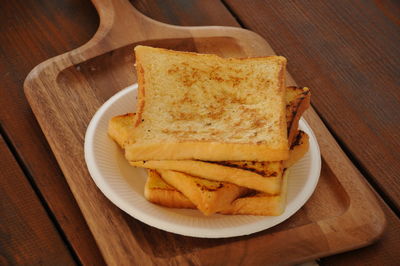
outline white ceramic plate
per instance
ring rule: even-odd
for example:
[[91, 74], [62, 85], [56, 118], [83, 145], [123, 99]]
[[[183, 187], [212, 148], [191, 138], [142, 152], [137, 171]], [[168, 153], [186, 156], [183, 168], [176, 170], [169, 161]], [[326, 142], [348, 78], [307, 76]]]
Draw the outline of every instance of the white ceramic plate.
[[121, 209], [133, 217], [151, 226], [170, 232], [193, 237], [214, 238], [232, 237], [250, 234], [264, 230], [284, 221], [301, 208], [313, 193], [319, 178], [321, 165], [320, 152], [315, 135], [304, 119], [300, 120], [299, 127], [310, 136], [310, 148], [306, 155], [292, 167], [288, 179], [288, 190], [286, 211], [281, 215], [276, 217], [239, 215], [221, 215], [217, 214], [207, 217], [196, 210], [178, 209], [165, 208], [148, 202], [144, 196], [144, 187], [146, 179], [146, 170], [130, 166], [124, 158], [122, 150], [108, 137], [107, 132], [108, 121], [114, 116], [135, 111], [136, 105], [137, 83], [117, 93], [101, 106], [92, 119], [87, 129], [85, 140], [85, 159], [90, 173], [95, 183], [108, 199]]

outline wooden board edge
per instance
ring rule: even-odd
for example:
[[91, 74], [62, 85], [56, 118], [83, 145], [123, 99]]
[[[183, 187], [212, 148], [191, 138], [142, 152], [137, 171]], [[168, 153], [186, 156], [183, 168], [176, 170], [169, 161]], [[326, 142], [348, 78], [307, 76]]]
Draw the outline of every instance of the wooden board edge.
[[[83, 53], [95, 47], [101, 40], [96, 37], [83, 46], [72, 51], [48, 60], [34, 68], [28, 76], [24, 84], [24, 91], [31, 106], [37, 118], [40, 106], [36, 106], [36, 100], [44, 101], [37, 94], [37, 87], [34, 86], [33, 81], [39, 79], [40, 74], [45, 72], [51, 66], [58, 65], [59, 72], [61, 71], [60, 66], [64, 66], [64, 69], [74, 64], [87, 60], [89, 55], [93, 57], [108, 50], [115, 49], [109, 46], [96, 54], [92, 53]], [[251, 37], [258, 46], [257, 50], [252, 47], [247, 47], [242, 40], [242, 46], [242, 47], [246, 47], [248, 53], [254, 56], [261, 54], [269, 53], [272, 49], [266, 41], [261, 38], [258, 34], [238, 28], [212, 27], [189, 27], [190, 35], [195, 38], [198, 37], [206, 36], [207, 29], [212, 29], [214, 32], [214, 36], [222, 36], [220, 35], [235, 37], [235, 39], [241, 40], [241, 38], [237, 39], [237, 33], [243, 33], [242, 37]], [[375, 231], [374, 235], [354, 248], [360, 247], [365, 244], [366, 245], [376, 240], [383, 231], [384, 223], [379, 223], [382, 219], [383, 211], [380, 216], [379, 211], [377, 215], [381, 217], [378, 222], [378, 226]], [[324, 233], [331, 235], [332, 226], [343, 221], [338, 218], [326, 223], [320, 223], [319, 225]], [[355, 222], [353, 215], [358, 209], [354, 207], [354, 202], [345, 214], [345, 221]], [[40, 126], [45, 133], [50, 131], [51, 125], [47, 125], [45, 121], [38, 119]], [[56, 141], [58, 140], [54, 140], [46, 134], [45, 135], [47, 140], [50, 144], [51, 148], [57, 146]], [[295, 84], [289, 74], [288, 78], [288, 82], [291, 86]], [[336, 240], [330, 237], [328, 241], [334, 242]], [[319, 121], [325, 129], [323, 123], [318, 116]], [[56, 84], [56, 75], [52, 83]], [[359, 177], [354, 179], [361, 179], [360, 175], [353, 175]], [[335, 253], [325, 253], [324, 256], [329, 255]], [[371, 205], [375, 210], [374, 204], [369, 201]], [[327, 130], [330, 138], [333, 138]], [[342, 154], [346, 160], [346, 155]], [[44, 75], [44, 77], [49, 78], [48, 76]], [[249, 41], [245, 38], [247, 43]], [[53, 152], [56, 150], [52, 148]]]

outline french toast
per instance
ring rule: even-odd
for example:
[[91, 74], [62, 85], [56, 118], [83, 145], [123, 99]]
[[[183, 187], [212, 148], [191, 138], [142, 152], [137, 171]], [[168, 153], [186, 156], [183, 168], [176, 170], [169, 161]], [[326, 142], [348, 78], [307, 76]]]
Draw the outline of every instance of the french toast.
[[278, 56], [251, 58], [223, 58], [216, 55], [182, 52], [136, 45], [135, 51], [139, 90], [135, 121], [132, 136], [125, 146], [125, 157], [130, 161], [159, 160], [175, 160], [236, 161], [240, 160], [257, 161], [278, 161], [287, 159], [289, 154], [285, 110], [285, 74], [286, 58]]

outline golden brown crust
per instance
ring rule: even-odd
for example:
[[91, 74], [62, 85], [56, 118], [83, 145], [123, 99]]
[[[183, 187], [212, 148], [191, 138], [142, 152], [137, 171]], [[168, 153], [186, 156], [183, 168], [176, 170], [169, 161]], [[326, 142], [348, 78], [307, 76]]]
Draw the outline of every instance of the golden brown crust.
[[306, 154], [309, 148], [309, 136], [304, 132], [300, 130], [298, 130], [296, 135], [291, 146], [290, 151], [290, 155], [288, 160], [284, 161], [284, 168], [288, 168], [295, 164], [298, 161]]
[[267, 145], [260, 144], [256, 145], [250, 144], [242, 144], [220, 143], [211, 142], [207, 143], [201, 142], [185, 142], [183, 143], [158, 143], [140, 144], [136, 143], [132, 144], [128, 144], [125, 148], [125, 156], [128, 161], [151, 160], [174, 160], [189, 159], [211, 161], [228, 161], [226, 160], [237, 161], [247, 160], [250, 161], [273, 161], [286, 160], [290, 154], [287, 146], [283, 143], [280, 148], [272, 149]]
[[276, 216], [280, 215], [284, 212], [286, 203], [287, 189], [287, 181], [288, 171], [285, 171], [283, 178], [282, 185], [282, 189], [280, 195], [271, 195], [264, 193], [258, 193], [253, 196], [248, 196], [236, 199], [230, 206], [220, 212], [221, 214], [246, 215]]
[[136, 115], [134, 125], [134, 127], [137, 127], [142, 121], [142, 114], [145, 104], [145, 87], [144, 74], [144, 70], [140, 62], [140, 60], [137, 60], [136, 65], [135, 63], [137, 73], [138, 85], [137, 105]]
[[116, 116], [111, 119], [108, 124], [108, 135], [117, 142], [117, 143], [122, 149], [125, 145], [125, 142], [129, 137], [133, 128], [133, 124], [135, 119], [135, 114], [131, 113], [127, 113], [127, 114]]
[[[191, 55], [195, 56], [199, 56], [199, 53], [187, 51], [179, 51], [163, 48], [159, 48], [149, 47], [155, 49], [162, 51], [166, 53], [177, 53]], [[279, 56], [274, 55], [270, 56], [260, 56], [250, 57], [253, 59], [257, 59], [274, 58], [278, 57], [285, 60], [286, 62], [286, 58], [282, 56]], [[201, 55], [207, 55], [211, 57], [220, 57], [219, 55], [213, 54], [201, 53]], [[247, 57], [235, 57], [234, 60], [245, 60], [250, 59]], [[225, 58], [228, 60], [234, 58]], [[143, 45], [139, 45], [135, 47], [139, 47]]]
[[[280, 112], [281, 112], [280, 117], [282, 117], [279, 128], [281, 129], [281, 135], [285, 137], [288, 141], [288, 133], [286, 123], [287, 125], [286, 118], [286, 100], [282, 101], [282, 106]], [[280, 71], [279, 73], [280, 89], [282, 96], [283, 99], [286, 99], [286, 86], [285, 82], [286, 70], [286, 65], [287, 61], [285, 57], [283, 61], [283, 66]], [[285, 143], [289, 146], [289, 142]], [[279, 159], [282, 160], [286, 160], [287, 158], [283, 159]], [[269, 161], [267, 159], [263, 161]]]
[[163, 180], [176, 188], [180, 191], [192, 202], [196, 205], [196, 207], [206, 215], [210, 215], [214, 213], [227, 208], [231, 203], [231, 202], [248, 191], [245, 188], [236, 186], [232, 184], [220, 182], [215, 182], [191, 176], [183, 173], [167, 170], [158, 170]]
[[170, 186], [163, 181], [158, 173], [154, 170], [148, 170], [148, 177], [145, 185], [145, 189], [144, 194], [146, 199], [151, 202], [159, 205], [171, 208], [186, 208], [195, 209], [196, 207], [189, 199], [176, 189], [174, 187]]
[[292, 90], [290, 91], [298, 94], [290, 101], [286, 103], [286, 113], [287, 123], [288, 139], [288, 143], [291, 145], [292, 142], [297, 133], [298, 125], [300, 119], [304, 112], [309, 108], [310, 104], [311, 92], [308, 88], [304, 87], [289, 87], [288, 90]]
[[216, 181], [227, 182], [240, 186], [266, 192], [272, 194], [276, 194], [280, 192], [282, 177], [282, 162], [277, 162], [279, 170], [275, 176], [265, 177], [253, 172], [237, 168], [224, 166], [216, 164], [199, 161], [187, 160], [172, 160], [168, 161], [164, 160], [158, 161], [130, 161], [130, 164], [134, 166], [160, 170], [172, 170], [207, 179]]
[[226, 161], [214, 162], [208, 161], [205, 163], [210, 163], [217, 164], [223, 166], [227, 166], [227, 167], [240, 169], [258, 174], [264, 178], [276, 177], [280, 175], [282, 170], [282, 164], [279, 162], [271, 162], [265, 161], [267, 162], [245, 161]]

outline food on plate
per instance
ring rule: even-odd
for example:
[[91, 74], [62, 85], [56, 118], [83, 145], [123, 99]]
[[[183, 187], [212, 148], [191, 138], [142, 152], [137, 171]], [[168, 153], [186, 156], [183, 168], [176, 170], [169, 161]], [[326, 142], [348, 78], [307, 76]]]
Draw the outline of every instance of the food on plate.
[[[310, 89], [294, 87], [281, 88], [285, 64], [285, 60], [280, 57], [272, 57], [241, 59], [224, 59], [217, 56], [172, 51], [141, 46], [136, 48], [139, 89], [137, 115], [132, 113], [113, 117], [109, 123], [108, 133], [125, 151], [125, 156], [132, 166], [148, 168], [148, 177], [145, 187], [145, 196], [149, 201], [166, 207], [183, 208], [197, 208], [206, 215], [217, 213], [228, 214], [279, 215], [284, 211], [288, 168], [304, 156], [308, 149], [308, 134], [297, 130], [300, 117], [310, 104]], [[238, 110], [247, 109], [251, 116]], [[278, 158], [271, 160], [262, 158]]]
[[[257, 193], [253, 190], [246, 189], [227, 182], [219, 182], [192, 176], [185, 171], [179, 172], [174, 171], [160, 170], [164, 168], [177, 170], [175, 167], [167, 168], [173, 165], [169, 162], [163, 166], [162, 161], [155, 161], [153, 169], [158, 169], [162, 176], [162, 178], [156, 170], [150, 170], [148, 176], [148, 180], [145, 187], [145, 197], [150, 201], [163, 206], [179, 208], [197, 208], [207, 215], [217, 212], [236, 214], [244, 214], [275, 215], [281, 211], [283, 205], [286, 186], [273, 195], [265, 193]], [[129, 136], [134, 118], [135, 114], [129, 112], [128, 114], [117, 116], [112, 118], [109, 123], [109, 134], [121, 147]], [[308, 149], [308, 136], [302, 131], [297, 131], [297, 128], [291, 127], [297, 133], [295, 139], [290, 148], [289, 160], [283, 162], [285, 168], [289, 167], [302, 157]], [[287, 94], [286, 100], [287, 106], [287, 110], [297, 110], [297, 112], [303, 112], [305, 108], [295, 108], [302, 105], [302, 101], [298, 100], [305, 95], [297, 92], [297, 94]], [[245, 171], [247, 164], [256, 166], [264, 163], [264, 170], [273, 171], [273, 167], [267, 165], [278, 165], [267, 162], [252, 162], [240, 161], [230, 163], [234, 166], [232, 170], [241, 169]], [[291, 120], [301, 117], [296, 113], [287, 111], [288, 128], [295, 123]], [[214, 174], [223, 174], [231, 167], [226, 162], [221, 169]], [[298, 88], [291, 87], [287, 90], [298, 92], [303, 91]], [[201, 170], [208, 167], [199, 167], [200, 172], [199, 176], [204, 176], [201, 172]], [[264, 204], [264, 208], [257, 210], [257, 206]], [[183, 163], [187, 161], [175, 161], [179, 169], [179, 162]], [[274, 177], [269, 177], [279, 181], [276, 183], [280, 184], [281, 180]], [[157, 162], [160, 162], [161, 167], [157, 167]], [[204, 165], [211, 164], [204, 161]], [[287, 182], [283, 179], [283, 183]]]
[[149, 161], [142, 161], [130, 162], [131, 165], [146, 168], [160, 170], [172, 170], [185, 173], [205, 179], [223, 182], [228, 182], [240, 186], [246, 187], [250, 189], [255, 189], [272, 194], [276, 194], [280, 192], [283, 169], [283, 161], [271, 162], [243, 161], [222, 161], [217, 162], [194, 160], [156, 160], [158, 161], [151, 160]]

